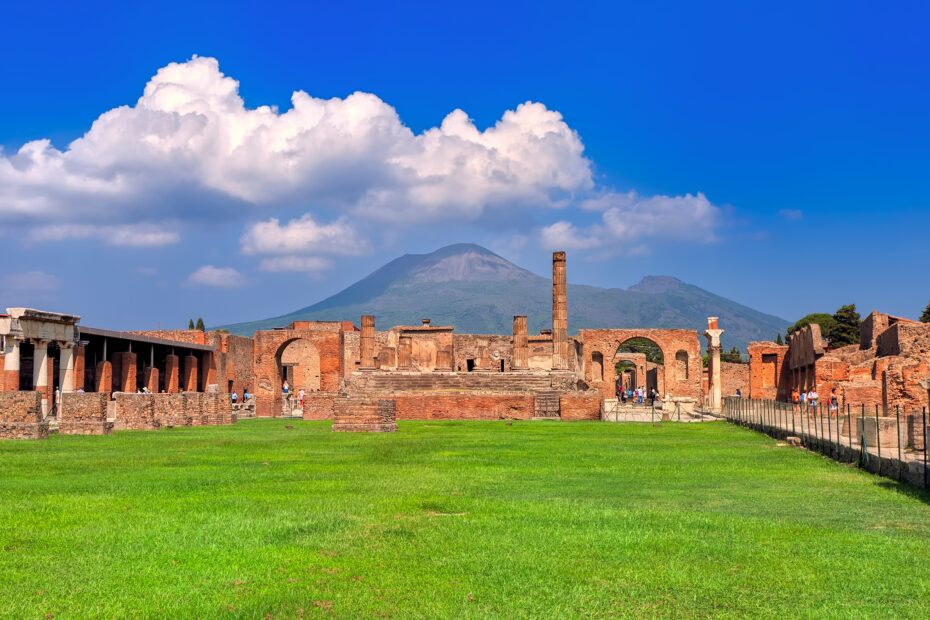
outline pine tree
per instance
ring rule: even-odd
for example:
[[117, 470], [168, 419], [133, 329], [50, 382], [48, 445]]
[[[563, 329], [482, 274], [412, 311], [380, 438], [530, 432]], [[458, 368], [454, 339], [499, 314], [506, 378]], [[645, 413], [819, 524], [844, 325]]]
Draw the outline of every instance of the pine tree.
[[919, 319], [920, 322], [925, 323], [930, 323], [930, 302], [924, 310]]
[[205, 332], [205, 326], [202, 318], [198, 318], [197, 321], [195, 329], [200, 331]]
[[778, 333], [776, 338], [775, 343], [779, 345], [783, 345], [785, 343], [784, 342], [782, 338], [781, 333]]
[[831, 346], [845, 346], [859, 343], [860, 339], [859, 331], [861, 322], [859, 313], [856, 310], [855, 304], [849, 304], [839, 308], [833, 316], [836, 324], [824, 336], [829, 339]]
[[191, 318], [189, 321], [188, 330], [194, 330], [195, 328], [194, 320]]

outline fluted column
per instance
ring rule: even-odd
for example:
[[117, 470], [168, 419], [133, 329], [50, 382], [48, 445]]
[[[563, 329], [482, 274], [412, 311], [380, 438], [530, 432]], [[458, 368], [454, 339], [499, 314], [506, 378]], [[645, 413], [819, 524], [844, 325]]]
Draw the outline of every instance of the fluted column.
[[569, 352], [567, 334], [567, 308], [566, 285], [566, 257], [565, 252], [553, 252], [553, 301], [552, 318], [553, 346], [552, 369], [557, 370], [563, 370], [568, 369]]
[[513, 348], [511, 366], [512, 370], [524, 370], [528, 369], [528, 346], [527, 323], [527, 317], [523, 315], [516, 315], [513, 319]]
[[708, 363], [708, 399], [707, 408], [712, 412], [720, 413], [721, 409], [722, 393], [720, 355], [721, 351], [720, 336], [724, 331], [718, 328], [718, 317], [708, 317], [708, 327], [704, 334], [707, 339]]
[[375, 329], [375, 317], [372, 315], [362, 315], [361, 320], [360, 345], [360, 368], [365, 369], [373, 369], [375, 366], [374, 351]]
[[63, 342], [59, 344], [60, 357], [59, 370], [59, 384], [62, 393], [74, 392], [74, 343], [67, 342]]

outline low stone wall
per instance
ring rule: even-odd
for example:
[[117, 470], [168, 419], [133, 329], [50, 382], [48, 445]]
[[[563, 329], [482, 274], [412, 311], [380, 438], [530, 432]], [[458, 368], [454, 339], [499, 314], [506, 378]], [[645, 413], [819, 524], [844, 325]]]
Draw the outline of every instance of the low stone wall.
[[[161, 427], [193, 426], [193, 414], [187, 409], [186, 395], [182, 393], [169, 394], [154, 394], [152, 395], [155, 418]], [[200, 418], [200, 411], [199, 400], [196, 400], [196, 414]]]
[[130, 393], [117, 393], [115, 398], [116, 404], [114, 414], [114, 430], [156, 430], [161, 427], [155, 416], [154, 403], [154, 395], [150, 394]]
[[344, 396], [334, 399], [334, 421], [332, 431], [357, 431], [380, 432], [392, 432], [397, 430], [395, 401], [390, 399], [362, 397], [351, 397]]
[[237, 418], [232, 409], [231, 396], [227, 393], [205, 393], [202, 399], [202, 425], [227, 425], [236, 423]]
[[41, 407], [41, 393], [34, 391], [15, 391], [13, 392], [0, 392], [0, 439], [44, 439], [48, 437], [49, 431], [48, 421], [43, 421]]
[[59, 433], [65, 435], [102, 435], [111, 434], [114, 428], [114, 423], [107, 420], [109, 395], [102, 393], [78, 393], [65, 393], [61, 395], [61, 410], [59, 416]]
[[391, 396], [396, 402], [397, 419], [424, 420], [488, 420], [511, 419], [531, 419], [534, 415], [535, 400], [533, 393], [477, 393], [431, 394], [401, 393]]
[[333, 393], [318, 392], [305, 394], [302, 417], [305, 420], [326, 420], [334, 418], [334, 401], [337, 395]]
[[560, 413], [561, 420], [598, 420], [601, 416], [602, 395], [600, 391], [596, 390], [589, 390], [584, 392], [562, 394], [559, 399]]

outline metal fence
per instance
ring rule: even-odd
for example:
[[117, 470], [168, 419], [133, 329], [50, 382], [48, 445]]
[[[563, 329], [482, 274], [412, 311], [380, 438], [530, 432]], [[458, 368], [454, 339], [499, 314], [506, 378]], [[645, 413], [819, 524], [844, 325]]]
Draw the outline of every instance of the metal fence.
[[723, 414], [727, 421], [759, 431], [792, 444], [798, 444], [841, 462], [855, 463], [868, 471], [903, 481], [924, 488], [930, 488], [930, 470], [928, 466], [927, 427], [927, 407], [920, 409], [887, 409], [847, 404], [833, 408], [829, 404], [789, 403], [772, 400], [743, 399], [736, 397], [724, 397], [723, 402]]

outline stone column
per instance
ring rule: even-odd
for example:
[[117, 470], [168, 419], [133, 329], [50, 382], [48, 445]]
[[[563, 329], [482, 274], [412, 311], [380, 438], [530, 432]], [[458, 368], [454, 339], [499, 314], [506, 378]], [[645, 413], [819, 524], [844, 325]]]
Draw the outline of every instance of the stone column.
[[112, 378], [113, 374], [112, 363], [108, 361], [101, 361], [96, 365], [95, 374], [95, 391], [101, 393], [112, 394]]
[[67, 342], [59, 343], [60, 358], [59, 371], [59, 380], [60, 388], [62, 393], [74, 392], [74, 343]]
[[721, 351], [720, 336], [724, 331], [718, 328], [718, 317], [708, 317], [708, 326], [704, 333], [708, 343], [707, 348], [709, 358], [708, 369], [708, 401], [707, 406], [711, 412], [719, 413], [721, 409], [722, 398], [720, 355]]
[[42, 403], [42, 412], [43, 418], [47, 416], [49, 406], [48, 391], [48, 340], [35, 340], [33, 365], [34, 377], [33, 381], [34, 389], [41, 393]]
[[511, 368], [513, 370], [528, 370], [528, 350], [527, 317], [524, 315], [518, 315], [513, 317], [513, 346]]
[[21, 340], [8, 336], [6, 341], [7, 347], [5, 355], [4, 370], [3, 374], [0, 378], [0, 389], [7, 391], [19, 391], [20, 361], [20, 348]]
[[158, 393], [159, 381], [159, 370], [156, 368], [151, 366], [144, 369], [144, 385], [150, 393]]
[[85, 389], [85, 366], [86, 362], [85, 355], [86, 351], [84, 346], [80, 344], [75, 346], [74, 355], [74, 376], [73, 383], [76, 390], [81, 389]]
[[170, 354], [165, 357], [165, 388], [167, 392], [172, 394], [178, 392], [178, 383], [179, 379], [178, 375], [179, 367], [179, 360], [178, 355]]
[[375, 369], [374, 349], [375, 333], [375, 317], [372, 315], [362, 315], [361, 320], [360, 345], [360, 369]]
[[398, 367], [401, 369], [410, 369], [412, 366], [412, 338], [408, 336], [399, 338], [398, 361]]
[[195, 355], [189, 355], [184, 358], [183, 379], [184, 379], [183, 384], [184, 391], [194, 392], [198, 391], [198, 361]]
[[552, 323], [553, 349], [552, 366], [553, 370], [564, 370], [568, 369], [569, 352], [568, 348], [567, 329], [566, 265], [566, 257], [565, 252], [553, 252], [553, 296]]

